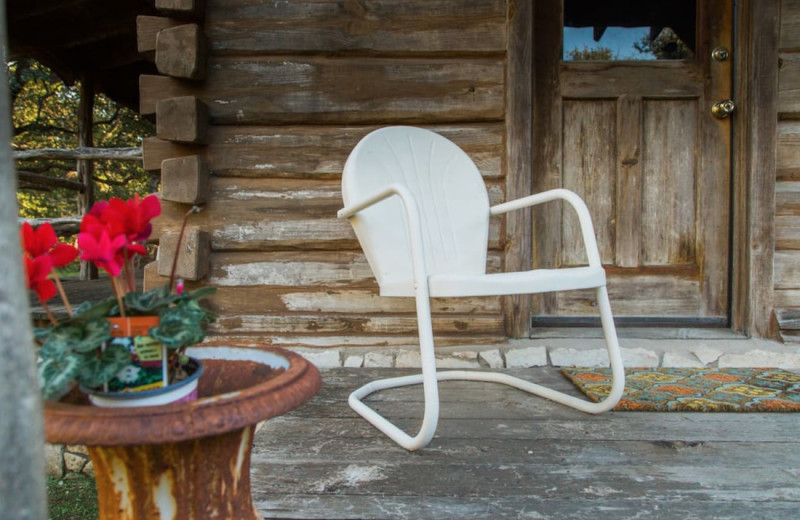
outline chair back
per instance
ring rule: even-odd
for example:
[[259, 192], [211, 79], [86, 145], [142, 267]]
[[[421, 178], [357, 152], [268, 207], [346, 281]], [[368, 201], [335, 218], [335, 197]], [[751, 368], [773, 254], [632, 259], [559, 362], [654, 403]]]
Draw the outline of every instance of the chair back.
[[[437, 133], [420, 128], [396, 126], [376, 130], [364, 137], [351, 152], [343, 172], [342, 191], [345, 206], [359, 202], [395, 183], [405, 186], [413, 195], [419, 212], [427, 275], [444, 273], [463, 274], [480, 274], [485, 273], [489, 223], [489, 199], [482, 176], [471, 159], [455, 144]], [[408, 228], [402, 203], [398, 197], [392, 197], [360, 212], [350, 220], [384, 296], [414, 296], [413, 274]]]

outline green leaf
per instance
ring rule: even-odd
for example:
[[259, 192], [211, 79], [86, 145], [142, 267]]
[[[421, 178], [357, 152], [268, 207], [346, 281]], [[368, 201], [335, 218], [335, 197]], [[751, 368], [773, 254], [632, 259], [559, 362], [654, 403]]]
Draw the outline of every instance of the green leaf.
[[43, 358], [62, 357], [69, 352], [85, 353], [96, 349], [111, 338], [111, 326], [105, 318], [97, 318], [84, 322], [67, 323], [56, 326], [45, 339], [39, 353]]
[[84, 354], [80, 367], [75, 377], [78, 382], [86, 387], [93, 388], [97, 387], [105, 383], [111, 379], [121, 370], [127, 366], [133, 361], [129, 350], [123, 346], [115, 344], [108, 344], [99, 358], [93, 353]]
[[75, 309], [73, 315], [73, 321], [94, 319], [107, 317], [112, 314], [112, 310], [117, 305], [117, 301], [113, 296], [93, 304], [90, 302], [84, 302]]
[[57, 358], [56, 357], [44, 359], [39, 363], [38, 368], [39, 379], [44, 399], [52, 399], [60, 397], [69, 387], [70, 383], [76, 379], [82, 361], [79, 355], [70, 354]]
[[201, 325], [206, 313], [184, 306], [165, 309], [159, 315], [159, 325], [150, 329], [149, 335], [163, 344], [170, 349], [174, 349], [198, 343], [205, 338], [205, 331]]
[[164, 285], [143, 293], [131, 292], [124, 296], [123, 301], [126, 308], [140, 313], [153, 314], [157, 311], [169, 305], [181, 297], [171, 293], [168, 285]]

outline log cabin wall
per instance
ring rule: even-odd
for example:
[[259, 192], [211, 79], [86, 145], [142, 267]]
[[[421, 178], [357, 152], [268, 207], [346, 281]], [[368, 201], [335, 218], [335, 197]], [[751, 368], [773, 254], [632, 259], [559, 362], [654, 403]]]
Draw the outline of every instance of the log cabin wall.
[[781, 14], [778, 107], [778, 124], [775, 209], [774, 301], [782, 338], [796, 340], [798, 336], [798, 318], [800, 314], [800, 27], [800, 0], [783, 0]]
[[[390, 345], [416, 343], [414, 299], [382, 298], [348, 222], [335, 219], [341, 204], [341, 171], [349, 152], [362, 136], [380, 126], [398, 124], [420, 125], [438, 131], [464, 148], [484, 174], [492, 204], [504, 201], [506, 185], [506, 82], [508, 21], [514, 2], [503, 0], [319, 0], [313, 1], [207, 0], [204, 5], [193, 0], [156, 0], [165, 16], [139, 19], [140, 50], [152, 52], [161, 75], [140, 77], [141, 113], [156, 114], [158, 136], [143, 143], [145, 168], [162, 171], [163, 216], [158, 219], [156, 234], [162, 238], [158, 263], [146, 267], [146, 287], [166, 283], [172, 253], [167, 249], [192, 203], [203, 204], [202, 212], [192, 216], [179, 268], [185, 278], [219, 288], [211, 303], [220, 316], [211, 328], [212, 336], [305, 346]], [[503, 306], [499, 298], [434, 299], [434, 326], [438, 344], [484, 343], [505, 337]], [[498, 219], [490, 228], [489, 270], [503, 269], [504, 223]]]

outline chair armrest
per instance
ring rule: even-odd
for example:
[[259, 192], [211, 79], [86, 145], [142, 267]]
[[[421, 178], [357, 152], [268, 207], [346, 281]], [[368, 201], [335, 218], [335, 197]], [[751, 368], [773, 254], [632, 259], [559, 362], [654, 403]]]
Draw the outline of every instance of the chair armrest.
[[490, 215], [494, 216], [556, 200], [564, 200], [572, 206], [578, 216], [588, 260], [590, 266], [602, 266], [597, 245], [590, 214], [585, 202], [575, 193], [566, 189], [554, 189], [495, 205], [490, 208]]
[[379, 192], [368, 197], [356, 203], [341, 209], [337, 212], [337, 218], [351, 218], [360, 211], [380, 202], [394, 195], [399, 196], [403, 202], [407, 212], [407, 217], [412, 218], [412, 212], [416, 218], [416, 206], [413, 201], [413, 196], [408, 189], [399, 184], [391, 184]]
[[422, 238], [422, 226], [416, 202], [413, 195], [405, 186], [398, 184], [390, 184], [380, 191], [356, 203], [341, 209], [336, 213], [338, 218], [353, 218], [361, 211], [393, 196], [399, 196], [402, 201], [408, 227], [408, 236], [411, 252], [416, 294], [418, 302], [422, 300], [427, 301], [429, 297], [429, 289], [427, 279], [427, 273]]

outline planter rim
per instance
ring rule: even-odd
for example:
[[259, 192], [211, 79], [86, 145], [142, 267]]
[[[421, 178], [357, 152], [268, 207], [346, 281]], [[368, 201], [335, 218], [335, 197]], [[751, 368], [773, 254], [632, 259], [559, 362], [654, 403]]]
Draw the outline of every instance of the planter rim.
[[[201, 360], [190, 357], [197, 365], [194, 371], [187, 378], [166, 386], [142, 391], [113, 392], [94, 389], [81, 386], [79, 387], [82, 392], [90, 396], [94, 396], [98, 397], [126, 402], [145, 399], [153, 397], [178, 390], [194, 383], [196, 387], [196, 381], [204, 372], [204, 366]], [[122, 406], [132, 406], [127, 403]]]
[[[321, 377], [316, 367], [298, 354], [278, 347], [255, 346], [225, 342], [221, 343], [204, 343], [196, 346], [193, 351], [209, 348], [210, 353], [217, 347], [226, 347], [240, 352], [246, 360], [248, 351], [262, 358], [264, 353], [287, 359], [288, 365], [285, 372], [264, 381], [239, 390], [202, 397], [193, 402], [144, 407], [110, 408], [50, 401], [44, 403], [45, 435], [48, 442], [94, 446], [113, 446], [178, 442], [233, 431], [282, 414], [305, 403], [316, 393], [321, 385]], [[218, 360], [195, 354], [206, 366], [206, 374], [210, 376], [208, 367]]]

